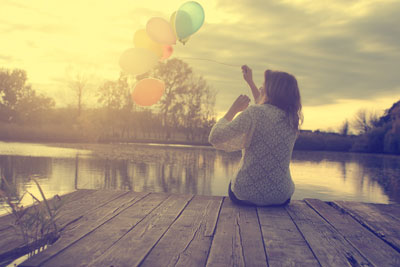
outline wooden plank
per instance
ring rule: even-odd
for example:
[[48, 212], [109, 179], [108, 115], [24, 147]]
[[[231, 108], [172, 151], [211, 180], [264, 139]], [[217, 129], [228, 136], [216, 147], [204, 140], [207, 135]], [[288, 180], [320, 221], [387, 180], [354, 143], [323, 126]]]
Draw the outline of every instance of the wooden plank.
[[[109, 201], [122, 195], [127, 193], [126, 191], [101, 190], [97, 191], [88, 191], [88, 194], [72, 201], [64, 201], [64, 203], [60, 209], [59, 214], [56, 218], [56, 223], [59, 230], [62, 230], [66, 226], [71, 223], [82, 218], [84, 214], [88, 213], [91, 209], [95, 209], [100, 207]], [[22, 237], [16, 238], [15, 233], [11, 231], [2, 235], [2, 246], [0, 246], [0, 255], [3, 254], [3, 249], [7, 250], [11, 247], [17, 247], [21, 244], [24, 245]]]
[[220, 213], [214, 238], [211, 245], [210, 252], [207, 262], [207, 266], [267, 266], [265, 252], [261, 232], [258, 221], [256, 210], [254, 207], [246, 207], [234, 205], [229, 198], [224, 198], [223, 204]]
[[363, 204], [373, 208], [374, 209], [384, 213], [384, 216], [393, 217], [398, 220], [400, 220], [400, 204], [383, 204], [367, 203], [363, 203]]
[[[263, 239], [259, 222], [256, 207], [235, 206], [238, 207], [237, 220], [237, 224], [239, 228], [240, 232], [241, 241], [244, 257], [245, 266], [267, 266], [267, 262]], [[227, 198], [227, 200], [231, 200]]]
[[49, 260], [56, 255], [88, 235], [99, 227], [113, 218], [149, 194], [149, 193], [128, 192], [130, 193], [125, 194], [120, 197], [106, 203], [103, 207], [93, 210], [87, 214], [81, 219], [72, 224], [68, 225], [62, 232], [60, 237], [57, 241], [42, 252], [30, 258], [19, 266], [39, 266]]
[[43, 264], [42, 266], [87, 266], [92, 261], [96, 259], [100, 256], [117, 241], [136, 226], [141, 221], [153, 210], [166, 200], [169, 195], [167, 194], [150, 194], [139, 201], [106, 223], [102, 225], [88, 235], [78, 241], [71, 246], [62, 251]]
[[266, 249], [268, 262], [269, 266], [320, 266], [312, 251], [311, 250], [284, 207], [259, 207], [257, 209], [265, 247]]
[[223, 197], [195, 196], [177, 219], [171, 226], [165, 234], [150, 252], [141, 265], [141, 267], [166, 266], [205, 266], [217, 220]]
[[[95, 192], [95, 190], [79, 190], [60, 196], [63, 202], [71, 202], [77, 200], [90, 194]], [[9, 230], [9, 228], [11, 228], [15, 221], [15, 217], [11, 214], [6, 214], [8, 215], [0, 216], [0, 241], [1, 239], [1, 235], [4, 230]], [[54, 201], [54, 197], [49, 200], [50, 205], [52, 205]]]
[[286, 209], [308, 244], [319, 262], [323, 266], [369, 266], [370, 264], [350, 243], [346, 241], [342, 235], [304, 202], [302, 201], [296, 201], [287, 206]]
[[[20, 232], [13, 229], [8, 229], [0, 232], [0, 262], [10, 257], [17, 257], [26, 253], [30, 251], [32, 243], [26, 244]], [[65, 211], [65, 206], [73, 205], [77, 203], [81, 200], [95, 193], [95, 190], [79, 190], [72, 193], [62, 196], [63, 206], [60, 210], [64, 209]], [[3, 220], [12, 220], [11, 224], [14, 223], [14, 218], [8, 217]], [[53, 199], [49, 201], [51, 206], [54, 200]], [[59, 222], [60, 221], [56, 220], [58, 225], [60, 226]]]
[[100, 208], [108, 203], [108, 202], [120, 197], [123, 195], [128, 193], [128, 191], [104, 190], [96, 190], [94, 193], [87, 196], [71, 203], [67, 203], [61, 208], [60, 215], [57, 219], [58, 225], [62, 228], [66, 227], [67, 225], [80, 219], [86, 214], [91, 211]]
[[364, 204], [359, 202], [338, 201], [334, 201], [333, 204], [342, 209], [348, 213], [356, 220], [361, 224], [366, 227], [373, 232], [378, 236], [389, 244], [395, 249], [400, 252], [400, 220], [392, 216], [388, 216], [383, 212], [370, 206]]
[[377, 266], [395, 266], [400, 264], [400, 253], [399, 253], [371, 232], [361, 225], [346, 213], [341, 212], [322, 201], [317, 199], [305, 199], [306, 203], [312, 207], [316, 211], [337, 230], [343, 235], [345, 239], [351, 243], [368, 261]]
[[171, 195], [171, 196], [139, 223], [130, 231], [126, 233], [123, 237], [116, 242], [101, 256], [89, 264], [89, 266], [138, 266], [143, 260], [172, 224], [181, 213], [188, 203], [193, 197], [193, 195]]

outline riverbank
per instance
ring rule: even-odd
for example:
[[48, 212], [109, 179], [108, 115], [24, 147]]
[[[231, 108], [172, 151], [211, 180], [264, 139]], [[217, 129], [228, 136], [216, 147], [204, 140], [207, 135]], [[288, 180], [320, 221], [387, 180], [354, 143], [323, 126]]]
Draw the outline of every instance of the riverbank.
[[[129, 160], [133, 161], [137, 160], [140, 162], [154, 162], [165, 161], [165, 155], [160, 152], [160, 148], [172, 149], [178, 152], [181, 151], [186, 154], [187, 152], [187, 148], [194, 147], [197, 149], [211, 150], [215, 149], [210, 145], [197, 145], [175, 144], [151, 143], [46, 143], [43, 145], [54, 147], [68, 148], [80, 150], [90, 150], [94, 156], [101, 158], [115, 160]], [[234, 153], [240, 155], [240, 151]], [[154, 149], [154, 153], [150, 152]], [[170, 159], [172, 163], [174, 159]]]
[[[22, 125], [0, 123], [0, 141], [13, 142], [57, 143], [96, 143], [101, 144], [136, 143], [171, 144], [185, 145], [206, 146], [210, 146], [206, 138], [201, 140], [187, 140], [185, 136], [175, 135], [168, 139], [162, 138], [163, 134], [156, 135], [150, 138], [141, 136], [127, 138], [115, 137], [100, 138], [98, 132], [85, 132], [73, 127], [68, 127], [61, 125], [57, 126], [53, 125], [44, 125], [37, 127]], [[358, 136], [348, 135], [344, 136], [336, 133], [330, 133], [318, 131], [301, 130], [294, 148], [296, 150], [338, 151], [347, 152], [351, 150]]]

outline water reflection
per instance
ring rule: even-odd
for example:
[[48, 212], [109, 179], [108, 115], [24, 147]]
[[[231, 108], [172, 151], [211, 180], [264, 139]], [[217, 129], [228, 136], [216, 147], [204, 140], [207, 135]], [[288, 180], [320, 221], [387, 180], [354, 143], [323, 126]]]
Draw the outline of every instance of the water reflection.
[[[33, 193], [37, 191], [30, 177], [35, 176], [39, 181], [48, 197], [57, 194], [62, 194], [79, 189], [118, 189], [140, 191], [186, 193], [205, 195], [225, 195], [230, 178], [234, 176], [240, 160], [240, 153], [227, 153], [204, 147], [182, 147], [131, 145], [126, 153], [121, 147], [108, 146], [111, 152], [93, 154], [86, 150], [49, 148], [43, 145], [35, 145], [35, 151], [34, 156], [30, 156], [21, 148], [12, 150], [10, 146], [27, 146], [31, 148], [32, 144], [0, 143], [0, 169], [2, 174], [10, 183], [16, 186], [18, 196], [27, 190]], [[323, 152], [309, 152], [295, 151], [293, 155], [291, 170], [296, 186], [294, 199], [317, 198], [324, 200], [348, 200], [379, 203], [400, 202], [400, 158], [394, 156]], [[108, 157], [118, 150], [118, 157]], [[39, 151], [43, 147], [43, 156]], [[3, 183], [0, 188], [5, 189]]]
[[296, 183], [296, 190], [299, 196], [307, 195], [311, 194], [325, 200], [337, 200], [335, 199], [381, 203], [400, 203], [400, 157], [389, 155], [360, 154], [354, 153], [326, 152], [309, 152], [295, 151], [293, 155], [291, 171]]
[[119, 189], [139, 191], [165, 192], [178, 193], [187, 193], [212, 195], [212, 181], [214, 173], [216, 153], [210, 149], [191, 149], [179, 150], [167, 148], [159, 149], [157, 156], [159, 161], [154, 161], [146, 159], [141, 160], [119, 159], [107, 159], [95, 157], [91, 158], [80, 159], [77, 167], [78, 179], [77, 188], [110, 189]]

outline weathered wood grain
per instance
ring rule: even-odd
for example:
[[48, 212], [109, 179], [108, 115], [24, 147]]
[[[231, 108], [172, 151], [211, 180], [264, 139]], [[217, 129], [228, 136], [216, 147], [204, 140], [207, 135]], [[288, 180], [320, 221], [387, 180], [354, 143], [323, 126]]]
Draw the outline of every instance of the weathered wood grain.
[[400, 220], [392, 216], [388, 216], [385, 212], [359, 202], [338, 201], [334, 201], [333, 204], [340, 208], [344, 210], [360, 223], [372, 231], [378, 236], [389, 244], [398, 251], [400, 251]]
[[88, 235], [99, 227], [113, 218], [134, 204], [141, 199], [150, 193], [136, 192], [130, 192], [110, 201], [100, 208], [92, 210], [88, 213], [84, 215], [82, 219], [75, 222], [69, 225], [63, 230], [59, 239], [45, 250], [43, 252], [32, 257], [20, 265], [21, 267], [28, 266], [39, 266], [78, 241]]
[[109, 221], [96, 229], [88, 235], [81, 239], [73, 245], [60, 252], [49, 260], [45, 262], [42, 266], [87, 266], [92, 261], [100, 257], [103, 253], [128, 232], [133, 229], [136, 225], [151, 213], [151, 211], [158, 207], [161, 203], [167, 199], [168, 194], [151, 194], [140, 200], [120, 214], [114, 217]]
[[229, 198], [225, 198], [221, 209], [214, 238], [211, 245], [209, 256], [207, 262], [207, 266], [267, 266], [265, 252], [261, 232], [258, 221], [256, 210], [254, 207], [246, 207], [234, 205]]
[[356, 221], [349, 215], [340, 211], [317, 199], [305, 199], [306, 203], [312, 207], [316, 211], [337, 230], [339, 231], [341, 235], [355, 247], [368, 261], [377, 266], [395, 266], [400, 263], [400, 254], [394, 249], [379, 238]]
[[[400, 205], [390, 205], [337, 201], [329, 205], [321, 200], [309, 199], [302, 201], [294, 201], [285, 208], [258, 208], [233, 205], [229, 198], [155, 193], [140, 193], [124, 191], [90, 190], [79, 190], [69, 196], [70, 200], [65, 202], [56, 221], [60, 224], [62, 236], [52, 245], [20, 266], [145, 266], [322, 266], [399, 266], [399, 252], [396, 247], [399, 230], [399, 217]], [[2, 238], [15, 239], [15, 232], [0, 230], [0, 244], [6, 244]]]
[[386, 214], [384, 215], [386, 216], [393, 217], [396, 219], [400, 220], [400, 204], [383, 204], [367, 203], [363, 203], [363, 204], [373, 208]]
[[[193, 195], [170, 195], [164, 202], [150, 213], [139, 223], [135, 227], [129, 231], [110, 247], [102, 256], [91, 262], [88, 266], [138, 266], [143, 260], [172, 224], [181, 213], [188, 203], [193, 197]], [[125, 210], [124, 214], [128, 212]]]
[[280, 207], [273, 207], [263, 208], [259, 207], [257, 209], [264, 242], [269, 266], [320, 266], [308, 245], [285, 209]]
[[66, 203], [61, 207], [60, 214], [57, 219], [57, 223], [61, 229], [74, 222], [82, 218], [86, 214], [91, 211], [102, 207], [102, 206], [107, 204], [108, 202], [120, 197], [123, 195], [128, 193], [128, 191], [104, 190], [98, 190], [93, 193], [74, 202]]
[[319, 215], [304, 202], [297, 201], [290, 204], [290, 205], [285, 208], [309, 245], [314, 254], [322, 266], [369, 266], [370, 264], [338, 231], [329, 224]]
[[[8, 228], [2, 225], [4, 230], [0, 232], [0, 262], [10, 257], [15, 257], [19, 255], [23, 255], [29, 251], [33, 245], [33, 243], [26, 244], [21, 233], [19, 231], [17, 226], [14, 228]], [[66, 211], [65, 206], [69, 207], [72, 205], [96, 192], [95, 190], [79, 190], [74, 192], [61, 196], [62, 203], [64, 203], [62, 208]], [[15, 219], [12, 215], [8, 215], [3, 217], [1, 222], [8, 226], [15, 223]], [[51, 207], [55, 200], [52, 199], [48, 201]], [[57, 219], [57, 225], [62, 226], [59, 221]]]
[[[97, 190], [78, 190], [73, 192], [60, 196], [61, 200], [65, 203], [71, 202], [77, 200], [90, 194], [95, 192]], [[6, 214], [8, 215], [0, 216], [0, 241], [1, 239], [1, 235], [5, 230], [9, 231], [10, 226], [11, 228], [15, 221], [15, 217], [11, 214]], [[56, 199], [52, 198], [48, 200], [50, 205], [53, 205], [54, 200]], [[30, 208], [29, 206], [28, 209]]]
[[222, 197], [195, 196], [177, 219], [171, 226], [165, 234], [150, 252], [141, 265], [141, 267], [168, 266], [204, 266], [206, 262], [209, 251], [219, 212], [222, 202]]

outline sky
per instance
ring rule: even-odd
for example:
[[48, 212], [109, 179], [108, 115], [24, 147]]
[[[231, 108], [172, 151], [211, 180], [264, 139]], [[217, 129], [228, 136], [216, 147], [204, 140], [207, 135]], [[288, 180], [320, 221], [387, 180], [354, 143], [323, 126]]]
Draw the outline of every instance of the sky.
[[[365, 109], [380, 115], [400, 98], [400, 0], [208, 0], [198, 2], [204, 7], [205, 21], [201, 29], [192, 36], [185, 46], [179, 43], [174, 48], [173, 57], [180, 58], [189, 64], [197, 75], [202, 75], [217, 93], [216, 106], [217, 117], [222, 117], [239, 94], [250, 95], [250, 91], [243, 79], [240, 66], [246, 64], [252, 68], [255, 82], [260, 86], [263, 81], [263, 72], [267, 69], [286, 71], [294, 75], [298, 80], [303, 104], [304, 122], [302, 129], [317, 130], [337, 130], [346, 119], [351, 120], [359, 109]], [[169, 18], [185, 1], [125, 0], [104, 1], [82, 0], [56, 1], [40, 0], [0, 0], [0, 68], [20, 68], [27, 71], [29, 81], [35, 90], [48, 96], [54, 97], [58, 104], [71, 104], [74, 96], [68, 86], [68, 79], [75, 73], [84, 73], [93, 77], [93, 89], [107, 79], [117, 80], [120, 70], [118, 60], [123, 51], [133, 46], [133, 35], [137, 30], [145, 28], [147, 21], [153, 17]], [[214, 61], [201, 60], [189, 58], [209, 59]]]

